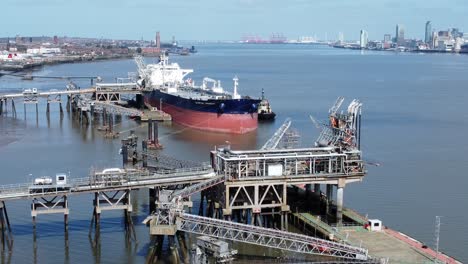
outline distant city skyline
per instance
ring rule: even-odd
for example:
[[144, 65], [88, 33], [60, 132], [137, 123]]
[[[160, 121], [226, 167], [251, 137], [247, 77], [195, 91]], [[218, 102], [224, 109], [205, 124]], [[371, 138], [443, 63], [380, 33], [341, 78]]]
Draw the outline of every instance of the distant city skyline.
[[468, 31], [468, 22], [464, 19], [468, 9], [468, 1], [462, 0], [436, 1], [410, 0], [403, 1], [389, 0], [378, 1], [368, 0], [347, 1], [343, 0], [290, 0], [286, 2], [277, 0], [228, 0], [222, 1], [210, 0], [190, 1], [178, 0], [164, 1], [132, 0], [102, 0], [98, 1], [84, 0], [3, 0], [1, 21], [3, 35], [13, 37], [17, 35], [28, 36], [49, 35], [125, 39], [154, 39], [156, 31], [161, 31], [161, 40], [168, 41], [174, 36], [179, 40], [238, 40], [249, 33], [267, 38], [273, 33], [281, 33], [289, 39], [296, 39], [301, 36], [315, 36], [319, 39], [337, 40], [340, 33], [348, 40], [360, 40], [360, 29], [365, 29], [370, 39], [383, 39], [385, 34], [390, 34], [394, 37], [396, 23], [404, 26], [405, 38], [425, 39], [425, 26], [427, 21], [431, 21], [433, 29], [441, 30], [453, 27]]

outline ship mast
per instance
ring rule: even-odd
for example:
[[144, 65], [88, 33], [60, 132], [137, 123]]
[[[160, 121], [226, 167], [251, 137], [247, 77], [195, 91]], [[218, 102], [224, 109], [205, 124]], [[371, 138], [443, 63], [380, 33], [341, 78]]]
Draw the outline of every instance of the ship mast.
[[233, 79], [234, 83], [234, 88], [233, 99], [240, 99], [240, 95], [237, 93], [238, 81], [239, 80], [237, 76], [236, 75]]

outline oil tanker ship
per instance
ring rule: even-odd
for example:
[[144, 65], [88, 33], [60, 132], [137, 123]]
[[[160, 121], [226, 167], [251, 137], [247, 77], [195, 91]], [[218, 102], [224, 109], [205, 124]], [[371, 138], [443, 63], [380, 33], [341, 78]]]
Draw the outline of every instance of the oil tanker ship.
[[138, 68], [139, 77], [138, 84], [144, 89], [144, 101], [147, 107], [155, 107], [171, 115], [174, 122], [196, 129], [218, 132], [242, 134], [256, 130], [258, 123], [258, 116], [257, 109], [261, 99], [254, 99], [247, 96], [242, 96], [237, 92], [238, 86], [238, 77], [233, 77], [234, 85], [233, 93], [229, 93], [222, 88], [220, 81], [214, 80], [210, 78], [204, 78], [201, 85], [196, 86], [194, 80], [184, 78], [194, 70], [190, 69], [181, 69], [177, 63], [169, 63], [168, 59], [165, 55], [161, 55], [159, 59], [159, 63], [153, 64], [145, 64], [142, 57], [135, 57]]

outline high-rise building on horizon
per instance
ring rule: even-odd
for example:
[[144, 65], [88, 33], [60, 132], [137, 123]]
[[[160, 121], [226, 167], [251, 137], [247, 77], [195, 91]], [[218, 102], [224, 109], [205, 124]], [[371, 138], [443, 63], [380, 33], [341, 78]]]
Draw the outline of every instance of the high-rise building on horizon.
[[391, 42], [391, 34], [385, 34], [384, 37], [383, 42], [384, 40], [384, 44], [385, 43]]
[[425, 25], [425, 43], [429, 44], [432, 43], [432, 28], [431, 21], [427, 21]]
[[402, 44], [404, 42], [405, 38], [405, 33], [404, 28], [402, 24], [397, 24], [396, 27], [395, 42], [398, 44]]
[[341, 43], [345, 42], [344, 41], [344, 36], [343, 32], [339, 32], [338, 37], [338, 41]]
[[159, 52], [160, 48], [160, 33], [158, 30], [156, 33], [156, 37], [155, 41], [156, 47], [158, 50]]
[[360, 48], [362, 49], [367, 48], [368, 42], [368, 32], [364, 30], [361, 30], [360, 33]]

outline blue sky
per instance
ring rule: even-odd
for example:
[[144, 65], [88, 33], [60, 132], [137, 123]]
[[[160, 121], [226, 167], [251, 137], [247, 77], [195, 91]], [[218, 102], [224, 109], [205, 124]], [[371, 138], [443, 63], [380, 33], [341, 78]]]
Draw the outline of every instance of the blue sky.
[[367, 29], [370, 39], [382, 39], [385, 32], [394, 35], [395, 25], [399, 23], [405, 26], [406, 36], [424, 38], [424, 25], [427, 20], [431, 20], [434, 28], [441, 29], [456, 27], [468, 31], [468, 22], [465, 18], [468, 13], [468, 0], [301, 0], [168, 0], [164, 1], [156, 0], [1, 0], [0, 24], [2, 36], [28, 35], [48, 35], [115, 38], [122, 39], [153, 39], [156, 31], [160, 30], [163, 40], [169, 40], [173, 34], [177, 39], [190, 40], [239, 40], [244, 34], [256, 34], [267, 37], [273, 32], [281, 32], [291, 40], [301, 36], [314, 36], [324, 40], [326, 33], [329, 39], [336, 39], [339, 32], [343, 32], [346, 39], [358, 39], [360, 29]]

